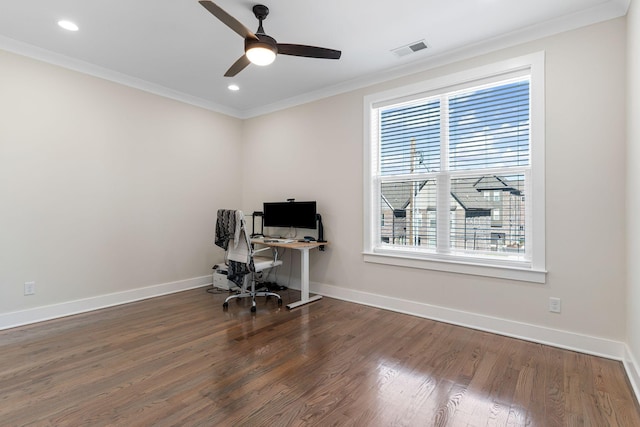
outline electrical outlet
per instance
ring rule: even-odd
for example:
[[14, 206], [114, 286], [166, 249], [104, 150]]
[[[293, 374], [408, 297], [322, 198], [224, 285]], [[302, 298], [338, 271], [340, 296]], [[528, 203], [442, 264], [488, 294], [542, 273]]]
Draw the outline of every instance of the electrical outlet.
[[561, 311], [561, 298], [551, 297], [549, 299], [549, 311], [555, 313], [560, 313]]
[[35, 281], [24, 282], [24, 295], [33, 295], [36, 293], [35, 282]]

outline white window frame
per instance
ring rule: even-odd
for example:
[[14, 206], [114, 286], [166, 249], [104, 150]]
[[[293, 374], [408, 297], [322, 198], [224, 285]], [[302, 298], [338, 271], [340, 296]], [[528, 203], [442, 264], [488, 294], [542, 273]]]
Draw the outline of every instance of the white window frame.
[[[545, 251], [545, 117], [544, 51], [507, 60], [398, 88], [365, 96], [364, 101], [364, 159], [363, 254], [365, 262], [460, 273], [539, 283], [546, 282]], [[523, 72], [530, 75], [530, 167], [525, 203], [526, 203], [527, 245], [531, 245], [530, 257], [525, 261], [503, 261], [496, 259], [431, 253], [411, 247], [391, 247], [380, 244], [379, 204], [380, 200], [379, 187], [373, 183], [372, 176], [378, 161], [377, 144], [372, 143], [372, 137], [378, 135], [378, 120], [374, 113], [379, 107], [422, 98], [453, 90], [459, 87], [472, 87], [478, 81], [498, 81], [508, 75]], [[437, 233], [447, 240], [448, 233]], [[446, 191], [447, 185], [442, 185], [440, 191]]]

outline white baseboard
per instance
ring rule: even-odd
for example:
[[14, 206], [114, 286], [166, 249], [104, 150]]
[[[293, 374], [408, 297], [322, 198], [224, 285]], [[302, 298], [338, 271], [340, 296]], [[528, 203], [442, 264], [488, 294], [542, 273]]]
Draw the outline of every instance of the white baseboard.
[[124, 291], [56, 304], [18, 311], [0, 314], [0, 330], [53, 319], [100, 309], [186, 290], [212, 284], [212, 275], [204, 276]]
[[640, 403], [640, 366], [631, 352], [628, 346], [625, 345], [625, 356], [623, 360], [624, 365], [630, 382], [637, 398]]
[[392, 297], [375, 294], [329, 285], [314, 282], [310, 284], [311, 292], [338, 299], [408, 314], [493, 333], [593, 355], [621, 361], [625, 360], [625, 343], [561, 330], [473, 313]]

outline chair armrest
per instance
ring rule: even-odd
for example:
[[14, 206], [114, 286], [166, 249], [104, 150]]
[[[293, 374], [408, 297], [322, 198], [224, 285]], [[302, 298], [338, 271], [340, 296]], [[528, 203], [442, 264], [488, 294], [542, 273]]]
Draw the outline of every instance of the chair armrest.
[[255, 250], [254, 248], [253, 254], [267, 250], [271, 250], [273, 255], [273, 260], [274, 264], [277, 260], [278, 262], [278, 249], [275, 247], [265, 247]]

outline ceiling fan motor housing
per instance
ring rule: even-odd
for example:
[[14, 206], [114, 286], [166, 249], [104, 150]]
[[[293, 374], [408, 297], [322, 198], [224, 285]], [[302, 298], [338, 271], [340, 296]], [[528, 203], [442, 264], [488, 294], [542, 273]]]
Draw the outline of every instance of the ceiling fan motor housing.
[[277, 41], [271, 37], [264, 34], [256, 34], [257, 40], [249, 37], [245, 39], [245, 54], [249, 61], [257, 65], [263, 66], [272, 63], [278, 53]]
[[264, 48], [272, 50], [276, 55], [278, 51], [277, 47], [277, 43], [275, 39], [267, 35], [263, 34], [256, 34], [257, 40], [249, 38], [245, 38], [245, 53], [251, 48], [259, 47]]

